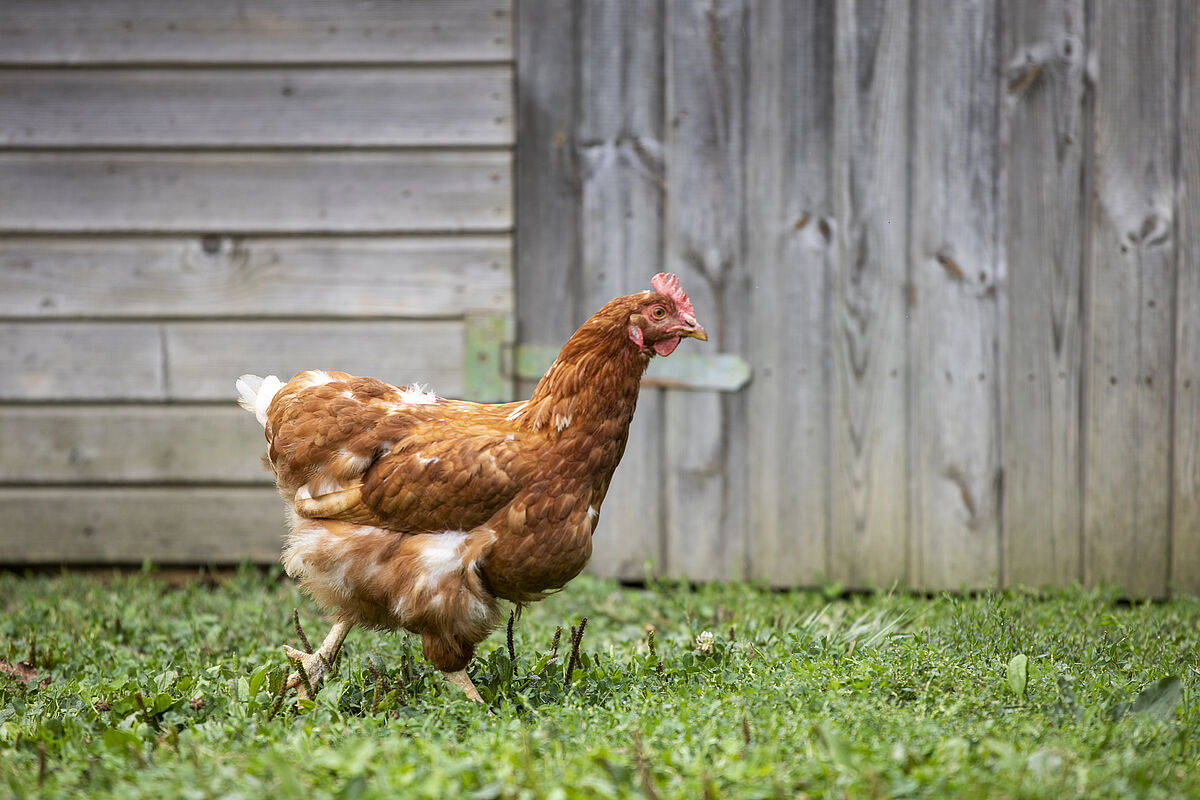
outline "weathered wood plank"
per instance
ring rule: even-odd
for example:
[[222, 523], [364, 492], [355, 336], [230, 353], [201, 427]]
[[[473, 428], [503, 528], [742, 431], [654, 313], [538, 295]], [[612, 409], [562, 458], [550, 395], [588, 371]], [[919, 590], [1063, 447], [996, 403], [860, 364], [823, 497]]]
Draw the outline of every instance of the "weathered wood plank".
[[997, 196], [999, 71], [984, 65], [996, 64], [996, 6], [989, 2], [942, 3], [921, 1], [916, 8], [915, 77], [910, 264], [913, 303], [910, 353], [912, 376], [911, 425], [914, 441], [914, 491], [912, 512], [914, 584], [929, 588], [970, 588], [995, 586], [999, 577], [1000, 369], [996, 361], [998, 331], [997, 288], [1002, 282], [997, 241]]
[[[712, 1], [666, 5], [666, 118], [670, 120], [665, 146], [667, 197], [667, 269], [678, 274], [711, 338], [706, 346], [720, 352], [746, 354], [748, 318], [739, 310], [747, 308], [750, 278], [743, 252], [744, 131], [746, 99], [747, 3]], [[668, 393], [664, 410], [667, 474], [667, 570], [670, 575], [701, 579], [734, 579], [747, 575], [748, 467], [747, 394]]]
[[[907, 125], [911, 98], [908, 79], [913, 67], [910, 40], [912, 10], [909, 3], [886, 0], [843, 0], [838, 5], [834, 64], [835, 130], [832, 183], [837, 259], [833, 284], [832, 357], [832, 451], [830, 456], [832, 537], [830, 576], [850, 586], [881, 586], [909, 582], [909, 419], [905, 394], [908, 383], [906, 282], [908, 277], [905, 259], [909, 193], [907, 158], [912, 137]], [[820, 222], [813, 218], [805, 230]]]
[[509, 313], [512, 307], [511, 242], [507, 237], [350, 237], [346, 238], [138, 237], [17, 237], [6, 238], [0, 251], [0, 316], [12, 318], [253, 316], [317, 318], [379, 316], [419, 318], [457, 316], [466, 311]]
[[0, 488], [0, 563], [13, 564], [141, 564], [145, 559], [164, 564], [235, 564], [245, 559], [265, 563], [278, 559], [285, 528], [282, 501], [272, 488], [231, 487], [211, 488], [69, 488]]
[[93, 324], [54, 325], [32, 324], [1, 324], [0, 329], [0, 400], [45, 400], [92, 399], [159, 400], [164, 398], [165, 377], [160, 329], [152, 324], [97, 325]]
[[220, 400], [230, 397], [230, 381], [242, 373], [276, 374], [285, 379], [305, 368], [331, 369], [374, 377], [396, 384], [419, 382], [442, 396], [461, 397], [463, 386], [464, 327], [461, 321], [427, 321], [417, 322], [327, 323], [182, 323], [163, 326], [168, 398]]
[[[516, 144], [516, 270], [518, 335], [524, 343], [559, 347], [595, 309], [585, 309], [580, 297], [578, 177], [573, 138], [578, 106], [578, 74], [574, 67], [578, 40], [578, 17], [572, 5], [551, 0], [521, 0], [518, 7], [518, 53], [517, 63], [519, 135]], [[527, 382], [518, 388], [519, 396], [528, 397], [535, 383]]]
[[[600, 0], [585, 4], [579, 23], [579, 119], [573, 136], [579, 168], [580, 310], [584, 317], [615, 296], [649, 288], [649, 281], [662, 257], [663, 5], [655, 0]], [[646, 562], [653, 562], [657, 571], [662, 572], [663, 466], [663, 392], [647, 389], [642, 392], [622, 463], [615, 475], [603, 508], [591, 568], [595, 574], [624, 579], [644, 579]]]
[[1007, 190], [1005, 238], [1008, 318], [1002, 357], [1005, 364], [1003, 538], [1003, 577], [1007, 585], [1062, 585], [1082, 579], [1082, 451], [1080, 443], [1081, 410], [1083, 245], [1088, 214], [1084, 180], [1086, 141], [1084, 66], [1086, 62], [1083, 0], [1025, 0], [1000, 4], [1001, 57], [1007, 60], [1003, 156]]
[[266, 444], [258, 421], [230, 401], [227, 407], [175, 405], [9, 406], [0, 409], [0, 484], [72, 484], [271, 483], [271, 476], [264, 471], [260, 459]]
[[99, 3], [88, 0], [7, 0], [0, 35], [0, 64], [104, 64], [318, 63], [327, 62], [358, 63], [500, 61], [512, 59], [510, 0], [407, 0], [403, 2], [331, 3], [320, 0], [267, 0], [248, 5], [240, 0], [212, 0], [203, 4], [157, 0], [123, 0]]
[[1175, 4], [1160, 3], [1132, 6], [1112, 2], [1091, 19], [1095, 69], [1094, 188], [1085, 354], [1087, 372], [1084, 577], [1089, 583], [1116, 582], [1133, 595], [1163, 595], [1169, 573], [1172, 348], [1175, 336], [1172, 316], [1176, 235], [1175, 226], [1176, 25]]
[[513, 140], [511, 68], [507, 65], [353, 69], [303, 69], [247, 68], [234, 70], [22, 69], [0, 71], [0, 146], [108, 147], [134, 145], [143, 147], [418, 146], [507, 146]]
[[[724, 321], [744, 320], [746, 346], [757, 371], [748, 391], [747, 425], [749, 457], [748, 547], [750, 576], [777, 585], [814, 584], [830, 578], [830, 307], [833, 261], [833, 47], [834, 10], [833, 5], [772, 0], [750, 4], [746, 64], [749, 91], [746, 105], [745, 264], [753, 283], [745, 312], [735, 306], [723, 309]], [[714, 423], [694, 417], [683, 421], [692, 427], [706, 427]]]
[[462, 393], [463, 322], [430, 320], [394, 322], [325, 322], [97, 323], [13, 323], [0, 325], [0, 338], [7, 346], [0, 354], [0, 400], [99, 401], [132, 400], [233, 401], [233, 382], [240, 373], [276, 374], [285, 379], [300, 370], [312, 368], [337, 369], [399, 383], [420, 382], [443, 396], [458, 396]]
[[11, 198], [0, 206], [0, 232], [170, 232], [179, 231], [320, 233], [324, 232], [503, 231], [511, 227], [511, 156], [506, 152], [189, 152], [11, 152], [0, 152], [0, 197]]
[[[1200, 59], [1181, 57], [1179, 81], [1180, 159], [1177, 184], [1178, 209], [1176, 266], [1177, 278], [1175, 320], [1176, 333], [1174, 397], [1172, 548], [1171, 553], [1171, 589], [1200, 595], [1200, 149], [1193, 144], [1200, 141]], [[1200, 53], [1200, 8], [1194, 3], [1181, 3], [1178, 23], [1180, 55]]]

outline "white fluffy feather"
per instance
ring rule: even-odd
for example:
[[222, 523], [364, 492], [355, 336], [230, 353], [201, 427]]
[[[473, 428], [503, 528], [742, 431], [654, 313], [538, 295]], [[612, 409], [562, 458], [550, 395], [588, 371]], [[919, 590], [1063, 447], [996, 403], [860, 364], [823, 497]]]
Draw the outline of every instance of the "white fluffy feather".
[[248, 411], [254, 413], [259, 422], [265, 427], [267, 423], [267, 411], [273, 398], [284, 385], [279, 378], [271, 374], [265, 378], [254, 375], [246, 374], [238, 378], [235, 385], [239, 393], [238, 404]]

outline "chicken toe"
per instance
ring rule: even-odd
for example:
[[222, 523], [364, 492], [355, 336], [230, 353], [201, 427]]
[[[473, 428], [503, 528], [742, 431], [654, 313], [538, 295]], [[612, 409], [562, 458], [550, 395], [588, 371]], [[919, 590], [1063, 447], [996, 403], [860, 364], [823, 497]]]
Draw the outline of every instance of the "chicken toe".
[[[318, 649], [312, 653], [304, 653], [288, 645], [283, 646], [289, 660], [299, 663], [304, 673], [303, 677], [299, 669], [288, 676], [286, 690], [296, 689], [298, 698], [303, 699], [310, 699], [309, 688], [315, 693], [326, 671], [330, 671], [345, 638], [352, 626], [348, 622], [336, 622]], [[308, 679], [306, 685], [304, 677]]]

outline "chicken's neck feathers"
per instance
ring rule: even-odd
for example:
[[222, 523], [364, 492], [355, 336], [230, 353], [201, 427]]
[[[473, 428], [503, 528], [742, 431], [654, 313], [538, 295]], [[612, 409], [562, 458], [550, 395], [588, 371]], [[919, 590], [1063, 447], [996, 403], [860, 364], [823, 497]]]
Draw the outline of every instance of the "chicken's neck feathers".
[[626, 335], [628, 311], [615, 301], [600, 310], [567, 341], [554, 362], [538, 384], [520, 416], [521, 424], [535, 430], [544, 430], [552, 435], [591, 434], [601, 425], [610, 430], [613, 422], [619, 422], [624, 430], [633, 417], [641, 379], [649, 363], [649, 351], [638, 349]]

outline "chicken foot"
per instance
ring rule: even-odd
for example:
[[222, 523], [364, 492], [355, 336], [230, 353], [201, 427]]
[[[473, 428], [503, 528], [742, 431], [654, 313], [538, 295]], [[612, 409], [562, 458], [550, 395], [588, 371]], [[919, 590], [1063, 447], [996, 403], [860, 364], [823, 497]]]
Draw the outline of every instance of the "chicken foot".
[[288, 645], [284, 645], [285, 653], [290, 660], [298, 662], [301, 668], [289, 675], [284, 690], [296, 689], [298, 699], [310, 699], [309, 690], [310, 686], [314, 695], [325, 672], [332, 670], [332, 664], [342, 644], [352, 625], [343, 621], [337, 621], [332, 627], [322, 643], [314, 653], [304, 653]]

